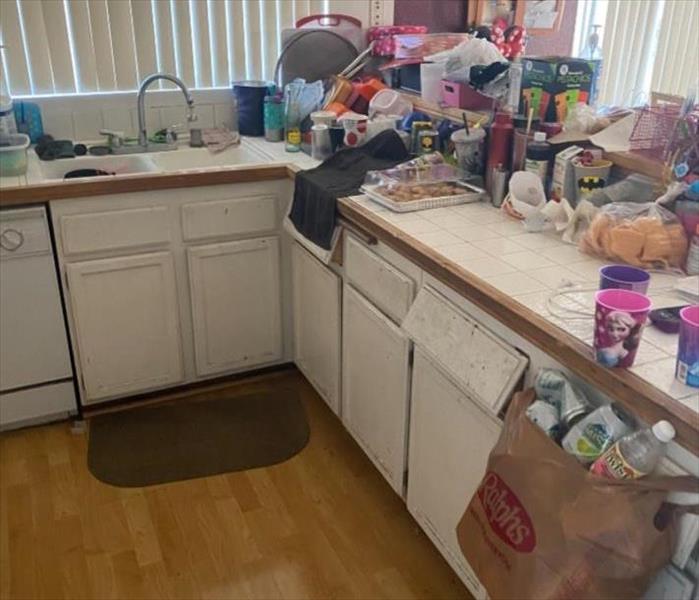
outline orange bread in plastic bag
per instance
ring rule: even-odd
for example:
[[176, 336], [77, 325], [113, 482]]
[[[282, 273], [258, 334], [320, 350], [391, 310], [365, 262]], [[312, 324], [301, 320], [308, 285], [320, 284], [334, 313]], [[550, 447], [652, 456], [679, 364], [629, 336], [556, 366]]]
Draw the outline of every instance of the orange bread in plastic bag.
[[643, 268], [676, 268], [684, 265], [688, 248], [688, 242], [684, 229], [672, 212], [654, 203], [612, 203], [602, 207], [581, 239], [579, 244], [582, 251], [603, 258], [626, 263]]

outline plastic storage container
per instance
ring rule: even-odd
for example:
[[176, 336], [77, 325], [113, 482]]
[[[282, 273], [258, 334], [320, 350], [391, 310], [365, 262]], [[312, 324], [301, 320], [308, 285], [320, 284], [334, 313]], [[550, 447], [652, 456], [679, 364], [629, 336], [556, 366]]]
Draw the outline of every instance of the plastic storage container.
[[12, 134], [2, 139], [0, 143], [0, 176], [16, 176], [25, 174], [27, 170], [27, 149], [30, 144], [30, 137], [24, 134]]

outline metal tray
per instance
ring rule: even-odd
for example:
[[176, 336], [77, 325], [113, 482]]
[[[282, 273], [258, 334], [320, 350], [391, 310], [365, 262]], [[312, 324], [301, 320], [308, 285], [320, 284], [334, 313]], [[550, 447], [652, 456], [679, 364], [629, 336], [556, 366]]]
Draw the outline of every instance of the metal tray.
[[397, 202], [389, 197], [383, 195], [376, 190], [383, 185], [364, 185], [359, 189], [371, 199], [381, 205], [386, 207], [395, 212], [408, 212], [431, 209], [469, 203], [479, 201], [486, 195], [486, 190], [463, 181], [449, 182], [464, 189], [464, 193], [462, 194], [439, 197], [403, 202]]

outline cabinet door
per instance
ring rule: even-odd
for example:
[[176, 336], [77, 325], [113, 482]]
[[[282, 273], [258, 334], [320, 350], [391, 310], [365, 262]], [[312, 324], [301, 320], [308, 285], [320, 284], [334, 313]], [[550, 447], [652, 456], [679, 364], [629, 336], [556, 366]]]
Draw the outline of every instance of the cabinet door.
[[408, 412], [410, 343], [403, 332], [353, 288], [345, 285], [343, 297], [342, 420], [348, 429], [399, 495], [403, 495], [403, 483], [406, 459], [407, 422]]
[[298, 244], [294, 243], [292, 251], [292, 270], [294, 333], [294, 356], [296, 364], [335, 413], [340, 414], [340, 380], [340, 338], [341, 282], [339, 277]]
[[173, 258], [169, 251], [148, 254], [72, 263], [66, 266], [68, 284], [86, 402], [144, 391], [177, 383], [183, 380], [183, 368], [177, 296]]
[[456, 537], [455, 528], [483, 476], [489, 453], [497, 440], [501, 426], [494, 418], [484, 412], [448, 380], [416, 346], [413, 376], [410, 428], [409, 471], [407, 498], [408, 508], [473, 593], [478, 596], [482, 591], [478, 581], [462, 555]]
[[193, 319], [196, 369], [198, 375], [204, 376], [275, 361], [282, 358], [281, 306], [278, 238], [272, 237], [233, 242], [212, 244], [187, 249]]

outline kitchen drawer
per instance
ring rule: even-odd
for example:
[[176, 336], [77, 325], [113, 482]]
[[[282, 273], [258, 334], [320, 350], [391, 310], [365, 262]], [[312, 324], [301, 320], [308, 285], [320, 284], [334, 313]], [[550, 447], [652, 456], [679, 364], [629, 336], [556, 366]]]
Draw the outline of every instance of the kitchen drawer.
[[415, 291], [415, 282], [409, 277], [372, 251], [352, 236], [348, 235], [346, 240], [344, 260], [345, 276], [348, 282], [364, 293], [373, 303], [398, 323], [402, 322], [412, 303]]
[[77, 412], [77, 407], [72, 379], [54, 383], [20, 390], [8, 393], [0, 394], [0, 430], [15, 428], [66, 417]]
[[277, 196], [248, 196], [221, 200], [193, 203], [182, 206], [182, 221], [183, 237], [185, 241], [193, 241], [205, 239], [254, 233], [268, 232], [277, 228]]
[[29, 208], [0, 211], [0, 259], [4, 259], [48, 253], [50, 249], [50, 238], [44, 208]]
[[63, 252], [66, 256], [91, 252], [106, 251], [167, 245], [170, 241], [170, 232], [168, 220], [168, 212], [166, 207], [146, 207], [124, 210], [66, 215], [60, 217], [60, 230]]

